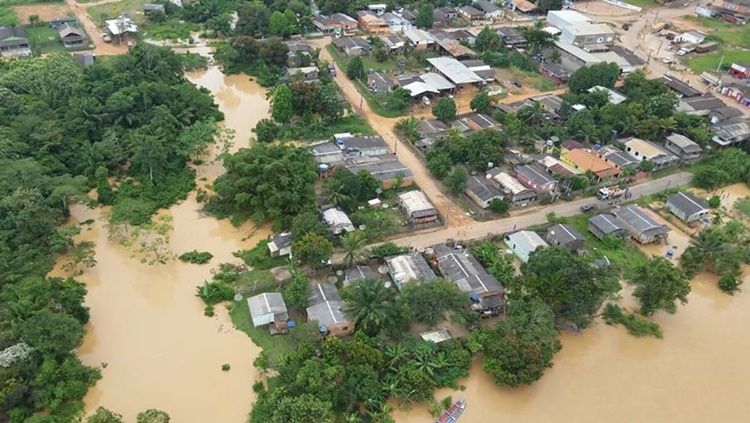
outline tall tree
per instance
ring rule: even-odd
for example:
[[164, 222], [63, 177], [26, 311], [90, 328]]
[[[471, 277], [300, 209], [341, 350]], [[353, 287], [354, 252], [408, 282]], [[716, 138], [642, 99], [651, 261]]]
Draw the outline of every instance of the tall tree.
[[520, 298], [508, 305], [508, 318], [498, 322], [494, 330], [483, 329], [470, 335], [478, 343], [485, 354], [483, 369], [492, 375], [496, 384], [515, 387], [535, 382], [542, 377], [546, 369], [552, 366], [552, 358], [562, 347], [557, 337], [554, 312], [547, 305], [537, 300]]
[[455, 315], [463, 311], [468, 310], [467, 296], [453, 283], [444, 279], [437, 280], [423, 283], [409, 283], [403, 286], [401, 293], [401, 298], [405, 303], [409, 311], [412, 318], [416, 321], [427, 324], [429, 327], [433, 327], [437, 324], [451, 315]]
[[615, 63], [609, 62], [595, 64], [590, 66], [585, 66], [575, 71], [570, 77], [569, 86], [570, 91], [574, 93], [581, 93], [595, 86], [602, 86], [608, 88], [613, 88], [621, 72], [620, 67]]
[[294, 115], [294, 109], [292, 93], [288, 85], [283, 84], [280, 85], [274, 90], [271, 102], [271, 114], [274, 120], [280, 123], [288, 123]]
[[136, 419], [136, 423], [170, 423], [170, 416], [166, 412], [156, 409], [149, 409], [138, 414]]
[[122, 416], [107, 409], [102, 407], [98, 407], [92, 415], [87, 418], [86, 423], [123, 423]]
[[365, 233], [361, 231], [356, 231], [352, 232], [349, 232], [340, 237], [342, 247], [345, 252], [344, 260], [348, 267], [350, 267], [359, 260], [365, 258], [365, 247], [367, 240]]
[[427, 3], [423, 3], [420, 7], [417, 14], [416, 23], [417, 27], [423, 29], [427, 29], [432, 28], [434, 21], [434, 14], [433, 5]]
[[346, 73], [349, 79], [358, 80], [362, 80], [365, 76], [365, 72], [364, 65], [361, 58], [359, 56], [355, 56], [355, 57], [351, 59], [347, 65], [346, 69]]
[[687, 297], [691, 290], [689, 279], [686, 274], [663, 257], [654, 257], [637, 267], [631, 280], [636, 286], [635, 290], [633, 295], [638, 299], [641, 305], [641, 313], [645, 315], [651, 315], [658, 310], [662, 309], [670, 313], [676, 313], [675, 301], [679, 301], [683, 304], [687, 303]]
[[342, 296], [346, 304], [346, 310], [355, 321], [358, 329], [371, 336], [377, 335], [382, 330], [391, 331], [399, 329], [402, 323], [401, 312], [402, 306], [392, 290], [386, 288], [381, 281], [373, 280], [362, 280], [342, 290]]
[[489, 95], [484, 91], [479, 91], [476, 95], [470, 102], [470, 108], [476, 112], [486, 114], [491, 112], [491, 101]]
[[333, 251], [333, 247], [329, 240], [313, 232], [308, 232], [298, 241], [293, 244], [294, 257], [303, 264], [310, 266], [316, 270], [324, 266], [326, 261], [330, 258]]
[[609, 272], [594, 268], [591, 264], [589, 259], [575, 255], [568, 249], [562, 246], [555, 246], [534, 251], [527, 262], [522, 265], [521, 270], [524, 277], [524, 291], [538, 298], [550, 306], [557, 316], [568, 320], [583, 328], [587, 327], [595, 316], [604, 299], [609, 295], [619, 290], [619, 283]]
[[444, 122], [448, 122], [454, 119], [456, 115], [457, 111], [456, 103], [453, 99], [442, 97], [433, 108], [432, 112], [434, 116]]

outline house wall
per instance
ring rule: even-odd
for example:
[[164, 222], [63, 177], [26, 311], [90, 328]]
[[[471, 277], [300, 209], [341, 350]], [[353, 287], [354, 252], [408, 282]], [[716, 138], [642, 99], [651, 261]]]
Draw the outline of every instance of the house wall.
[[685, 212], [678, 208], [673, 204], [668, 202], [666, 205], [667, 210], [676, 216], [681, 220], [686, 223], [690, 223], [696, 221], [705, 216], [708, 215], [709, 211], [705, 210], [701, 212], [695, 213], [688, 215]]
[[505, 243], [523, 263], [528, 262], [530, 252], [525, 251], [517, 245], [510, 239], [505, 239], [504, 241]]
[[682, 162], [687, 163], [692, 162], [697, 160], [701, 157], [702, 153], [701, 152], [689, 153], [684, 152], [680, 147], [672, 143], [671, 141], [667, 140], [665, 144], [665, 148], [670, 152], [676, 155]]
[[491, 200], [487, 201], [484, 201], [479, 198], [474, 192], [468, 189], [465, 190], [466, 195], [480, 207], [484, 209], [488, 208]]
[[602, 240], [606, 236], [608, 235], [622, 238], [626, 238], [630, 235], [626, 231], [620, 230], [614, 232], [610, 234], [606, 234], [600, 230], [596, 226], [589, 222], [587, 228], [588, 231], [595, 235], [598, 239]]
[[558, 181], [552, 181], [544, 184], [540, 186], [536, 184], [522, 174], [518, 173], [516, 177], [519, 181], [527, 187], [534, 190], [538, 193], [548, 191], [554, 191], [557, 186]]

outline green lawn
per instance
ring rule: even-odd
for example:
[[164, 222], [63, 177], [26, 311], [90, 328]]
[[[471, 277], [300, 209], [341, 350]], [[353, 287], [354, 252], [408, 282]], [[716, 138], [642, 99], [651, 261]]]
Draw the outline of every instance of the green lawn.
[[567, 218], [567, 222], [582, 234], [586, 240], [585, 249], [594, 257], [601, 257], [606, 256], [614, 267], [620, 269], [626, 277], [639, 265], [645, 263], [647, 260], [646, 256], [630, 241], [620, 243], [616, 242], [608, 243], [600, 240], [587, 230], [588, 219], [596, 213], [589, 212], [577, 215]]
[[144, 24], [143, 29], [146, 37], [161, 40], [189, 40], [191, 32], [200, 30], [200, 25], [173, 19], [166, 22], [158, 24]]
[[746, 26], [742, 25], [733, 24], [710, 18], [695, 16], [688, 16], [685, 18], [694, 21], [707, 28], [712, 29], [706, 34], [715, 38], [725, 44], [735, 46], [746, 48], [750, 48], [750, 31]]
[[[686, 60], [685, 62], [694, 72], [699, 74], [705, 71], [715, 71], [720, 64], [722, 68], [726, 69], [733, 63], [746, 63], [750, 62], [750, 51], [727, 51], [723, 50], [708, 54], [697, 55]], [[750, 29], [748, 29], [748, 33], [750, 33]]]
[[130, 13], [131, 18], [137, 23], [143, 23], [145, 20], [145, 16], [141, 13], [135, 13], [138, 12], [142, 12], [144, 4], [148, 3], [152, 0], [123, 0], [123, 1], [95, 6], [88, 9], [88, 14], [95, 23], [103, 23], [103, 20], [115, 18], [126, 12]]
[[4, 7], [0, 7], [0, 26], [15, 26], [19, 23], [17, 15], [13, 9]]
[[33, 50], [42, 54], [47, 54], [56, 51], [65, 51], [65, 48], [59, 40], [57, 32], [52, 28], [48, 26], [40, 26], [38, 27], [30, 27], [26, 29]]

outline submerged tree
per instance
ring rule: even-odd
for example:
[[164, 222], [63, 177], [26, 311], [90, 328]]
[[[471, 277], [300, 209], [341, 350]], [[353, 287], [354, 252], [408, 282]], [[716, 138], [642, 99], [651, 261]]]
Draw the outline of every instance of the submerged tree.
[[691, 290], [689, 280], [686, 274], [663, 257], [654, 257], [636, 268], [631, 281], [636, 287], [633, 295], [638, 299], [641, 305], [641, 314], [650, 315], [661, 308], [670, 313], [676, 313], [675, 301], [679, 301], [683, 304], [687, 304], [687, 297]]

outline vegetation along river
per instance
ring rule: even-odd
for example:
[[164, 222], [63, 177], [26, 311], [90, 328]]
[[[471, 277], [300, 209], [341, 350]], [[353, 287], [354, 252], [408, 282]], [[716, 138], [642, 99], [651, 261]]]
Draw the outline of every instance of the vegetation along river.
[[[233, 329], [225, 310], [218, 306], [216, 318], [203, 317], [203, 303], [195, 295], [195, 287], [210, 277], [211, 266], [234, 259], [231, 252], [250, 247], [268, 234], [267, 230], [254, 230], [250, 225], [239, 228], [200, 214], [194, 195], [165, 212], [173, 218], [172, 248], [176, 254], [195, 249], [211, 252], [215, 256], [210, 265], [199, 266], [173, 261], [166, 265], [148, 266], [133, 258], [123, 247], [108, 239], [107, 228], [100, 211], [76, 207], [73, 214], [77, 221], [96, 221], [80, 237], [95, 242], [98, 265], [79, 277], [90, 289], [85, 301], [91, 309], [91, 321], [85, 341], [79, 352], [83, 361], [91, 366], [106, 363], [102, 378], [86, 397], [87, 412], [101, 406], [121, 413], [130, 422], [140, 410], [159, 407], [170, 414], [174, 422], [245, 422], [253, 399], [252, 385], [258, 372], [251, 365], [259, 350], [246, 335]], [[462, 419], [470, 422], [511, 420], [515, 422], [612, 422], [651, 421], [668, 422], [744, 422], [750, 414], [750, 383], [750, 367], [744, 353], [750, 348], [750, 332], [745, 327], [750, 318], [750, 295], [743, 291], [732, 297], [720, 292], [712, 275], [700, 274], [693, 282], [689, 303], [675, 315], [657, 314], [654, 319], [663, 327], [664, 339], [634, 338], [621, 327], [610, 327], [600, 322], [580, 336], [562, 333], [563, 348], [544, 377], [532, 386], [514, 389], [496, 387], [477, 361], [465, 383], [466, 391], [439, 391], [438, 400], [448, 395], [466, 397], [469, 406]], [[247, 145], [254, 124], [269, 113], [264, 90], [244, 76], [225, 76], [216, 68], [188, 74], [191, 81], [210, 90], [226, 116], [225, 127], [235, 130], [234, 150]], [[408, 410], [397, 410], [394, 416], [397, 423], [423, 423], [431, 420], [425, 406], [417, 405]], [[208, 161], [197, 168], [198, 178], [213, 179], [221, 173], [220, 163]], [[220, 371], [223, 363], [231, 364], [230, 372]], [[739, 196], [750, 195], [745, 186]]]
[[[126, 421], [134, 421], [137, 413], [151, 407], [165, 410], [175, 422], [245, 422], [254, 397], [252, 386], [256, 372], [251, 363], [261, 350], [243, 333], [233, 329], [226, 310], [222, 307], [216, 307], [217, 316], [210, 318], [203, 316], [203, 302], [195, 296], [196, 286], [211, 278], [209, 270], [220, 263], [237, 261], [231, 252], [252, 246], [269, 234], [264, 230], [255, 230], [249, 225], [236, 229], [227, 220], [220, 221], [202, 215], [194, 193], [189, 198], [160, 215], [172, 216], [171, 248], [177, 254], [192, 250], [209, 251], [215, 256], [210, 264], [199, 266], [174, 260], [165, 265], [147, 265], [132, 257], [127, 250], [108, 238], [108, 230], [101, 211], [78, 206], [73, 209], [74, 219], [80, 222], [93, 218], [94, 222], [79, 238], [95, 242], [97, 266], [86, 271], [79, 279], [89, 287], [85, 304], [91, 308], [91, 323], [79, 354], [84, 363], [96, 366], [106, 363], [101, 379], [89, 392], [85, 399], [87, 413], [101, 406], [122, 414]], [[251, 129], [259, 119], [266, 117], [268, 108], [264, 90], [245, 76], [225, 76], [216, 68], [190, 73], [188, 79], [211, 90], [226, 119], [224, 124], [235, 131], [234, 150], [248, 145]], [[199, 179], [205, 177], [209, 182], [222, 172], [221, 163], [209, 160], [196, 168]], [[223, 372], [221, 368], [224, 363], [231, 365], [231, 371]]]

